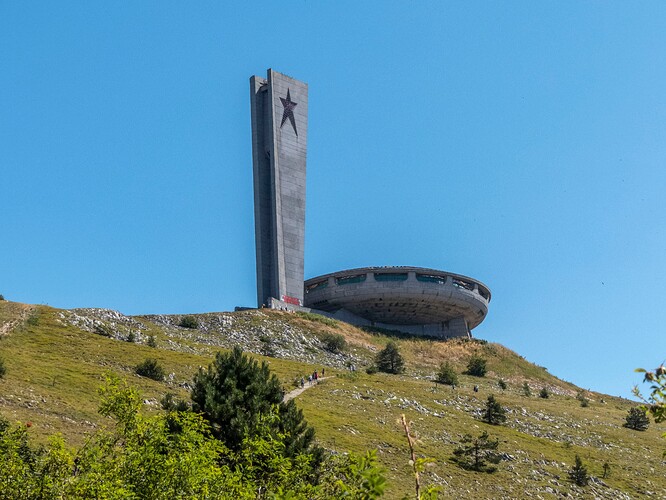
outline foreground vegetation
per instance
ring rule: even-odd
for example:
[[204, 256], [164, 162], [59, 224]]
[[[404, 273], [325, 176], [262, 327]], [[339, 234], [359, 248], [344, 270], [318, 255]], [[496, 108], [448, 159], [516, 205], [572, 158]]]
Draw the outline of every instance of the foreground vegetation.
[[[240, 345], [258, 360], [267, 362], [286, 393], [294, 387], [293, 382], [325, 366], [327, 379], [301, 394], [296, 401], [308, 423], [316, 430], [316, 444], [326, 450], [363, 456], [367, 450], [376, 450], [377, 463], [385, 469], [385, 498], [414, 497], [414, 469], [400, 417], [404, 413], [413, 433], [415, 460], [422, 465], [421, 486], [440, 486], [443, 498], [514, 498], [524, 496], [590, 495], [599, 498], [665, 497], [666, 493], [666, 466], [662, 457], [664, 424], [653, 424], [641, 432], [624, 426], [632, 402], [584, 390], [560, 380], [498, 344], [459, 340], [445, 342], [407, 338], [388, 332], [367, 332], [342, 323], [271, 311], [196, 315], [197, 328], [180, 326], [181, 316], [127, 318], [96, 311], [66, 311], [2, 301], [0, 307], [0, 356], [4, 361], [5, 375], [0, 380], [0, 412], [30, 437], [33, 447], [47, 446], [51, 435], [62, 433], [64, 450], [80, 450], [106, 426], [118, 433], [110, 417], [99, 415], [97, 390], [110, 372], [142, 391], [140, 417], [162, 423], [169, 413], [159, 403], [168, 392], [176, 399], [189, 401], [195, 375], [210, 364], [216, 352]], [[475, 470], [457, 451], [470, 446], [486, 432], [488, 442], [497, 444], [498, 463], [489, 462], [492, 473]], [[365, 373], [391, 340], [395, 343], [404, 361], [404, 373]], [[495, 426], [482, 420], [490, 394], [505, 412], [506, 421]], [[134, 369], [149, 358], [165, 370], [162, 381], [136, 375]], [[590, 477], [586, 486], [578, 486], [569, 476], [578, 456]], [[443, 362], [458, 378], [454, 386], [435, 382]], [[484, 376], [465, 375], [474, 356], [486, 360]], [[344, 343], [337, 340], [335, 349], [330, 346], [333, 335], [343, 335]], [[545, 388], [549, 398], [538, 397]], [[434, 462], [418, 462], [431, 457]]]
[[363, 457], [326, 455], [319, 464], [311, 462], [314, 455], [298, 451], [290, 455], [285, 445], [285, 435], [274, 431], [281, 418], [277, 409], [259, 414], [251, 433], [233, 450], [214, 437], [208, 422], [203, 416], [191, 411], [176, 411], [150, 416], [141, 413], [141, 400], [138, 392], [112, 376], [101, 389], [100, 415], [113, 418], [113, 431], [98, 431], [79, 450], [69, 450], [60, 436], [52, 436], [47, 446], [38, 448], [30, 445], [25, 427], [0, 420], [0, 497], [11, 499], [86, 499], [93, 498], [116, 499], [171, 499], [175, 498], [246, 499], [266, 498], [303, 499], [378, 498], [383, 492], [384, 480], [373, 453]]

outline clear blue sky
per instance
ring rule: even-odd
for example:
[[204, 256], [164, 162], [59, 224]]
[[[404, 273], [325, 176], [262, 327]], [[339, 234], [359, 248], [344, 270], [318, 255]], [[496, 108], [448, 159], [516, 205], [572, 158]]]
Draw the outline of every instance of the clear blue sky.
[[666, 358], [664, 319], [666, 292], [666, 4], [662, 2], [445, 2], [441, 1], [119, 2], [0, 2], [0, 291], [10, 300], [64, 307], [108, 307], [130, 314], [225, 311], [237, 305], [255, 305], [255, 286], [249, 77], [272, 68], [309, 83], [309, 127], [306, 240], [306, 277], [365, 265], [417, 265], [469, 275], [486, 283], [494, 293], [489, 315], [474, 335], [506, 345], [563, 378], [586, 388], [627, 396], [640, 377], [632, 372], [637, 367], [653, 368]]

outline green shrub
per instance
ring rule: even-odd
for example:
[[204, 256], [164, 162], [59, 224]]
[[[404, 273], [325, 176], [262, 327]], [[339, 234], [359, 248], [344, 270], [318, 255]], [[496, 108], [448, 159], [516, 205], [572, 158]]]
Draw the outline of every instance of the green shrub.
[[436, 382], [443, 384], [454, 386], [458, 384], [458, 378], [457, 374], [451, 365], [448, 361], [441, 364], [438, 372], [436, 376]]
[[102, 336], [107, 337], [112, 337], [112, 333], [105, 325], [101, 324], [97, 324], [94, 328], [95, 333]]
[[32, 312], [32, 313], [28, 318], [26, 322], [28, 325], [33, 326], [38, 326], [40, 321], [40, 313], [36, 310]]
[[197, 329], [199, 326], [199, 322], [194, 316], [188, 315], [182, 318], [179, 324], [180, 327], [191, 329]]
[[467, 365], [467, 369], [466, 374], [478, 377], [484, 377], [486, 373], [487, 369], [486, 364], [487, 363], [486, 359], [478, 355], [474, 354], [470, 359]]
[[389, 341], [385, 348], [382, 351], [378, 352], [375, 359], [375, 363], [378, 370], [386, 373], [397, 374], [404, 372], [404, 361], [399, 351], [398, 345], [393, 341]]
[[180, 412], [189, 410], [189, 404], [185, 401], [177, 398], [174, 393], [169, 392], [164, 395], [160, 402], [163, 410], [170, 411], [180, 411]]
[[4, 295], [0, 294], [0, 301], [4, 301], [5, 300]]
[[320, 338], [324, 345], [325, 349], [329, 351], [334, 353], [338, 353], [346, 349], [347, 345], [346, 340], [344, 336], [340, 334], [328, 333], [323, 333]]
[[500, 378], [498, 381], [498, 385], [501, 390], [505, 390], [507, 389], [507, 385], [505, 381], [504, 380]]
[[308, 312], [301, 311], [297, 311], [296, 315], [304, 319], [315, 322], [318, 322], [334, 328], [338, 328], [338, 322], [335, 320], [322, 315]]
[[134, 343], [136, 340], [136, 336], [134, 332], [130, 330], [130, 331], [127, 337], [127, 342]]
[[577, 394], [576, 398], [580, 403], [581, 407], [587, 407], [589, 406], [589, 402], [587, 398], [585, 396], [583, 391], [579, 391]]
[[369, 366], [365, 370], [367, 374], [372, 375], [377, 373], [378, 371], [377, 367], [374, 364]]
[[153, 358], [147, 358], [141, 363], [135, 367], [135, 374], [152, 379], [158, 381], [164, 380], [165, 374], [164, 370], [159, 364], [157, 360]]
[[547, 387], [542, 387], [542, 388], [539, 393], [539, 397], [545, 399], [549, 398], [549, 394], [550, 395], [548, 390]]
[[4, 377], [6, 373], [6, 366], [3, 358], [0, 358], [0, 378], [4, 378]]
[[644, 431], [648, 429], [650, 421], [645, 411], [639, 407], [630, 408], [626, 417], [626, 420], [623, 426], [630, 429], [640, 431]]
[[570, 480], [579, 486], [587, 486], [589, 479], [587, 469], [578, 455], [575, 455], [575, 465], [570, 469], [568, 473]]
[[523, 387], [523, 393], [526, 397], [530, 397], [531, 396], [531, 392], [529, 384], [526, 382], [524, 382]]
[[492, 425], [498, 425], [506, 421], [506, 414], [505, 410], [497, 400], [496, 401], [492, 394], [488, 396], [485, 410], [484, 411], [482, 419], [486, 422]]
[[152, 348], [156, 348], [157, 346], [156, 340], [154, 335], [150, 334], [147, 341], [147, 345]]
[[0, 499], [83, 499], [88, 498], [179, 499], [217, 498], [346, 499], [378, 499], [386, 486], [384, 471], [379, 465], [374, 451], [362, 455], [321, 453], [318, 457], [308, 450], [287, 455], [287, 437], [300, 422], [293, 412], [284, 412], [271, 404], [258, 419], [255, 432], [235, 451], [224, 446], [213, 437], [204, 416], [190, 411], [142, 412], [141, 394], [116, 379], [109, 379], [105, 387], [99, 388], [102, 399], [99, 411], [103, 416], [112, 418], [115, 423], [109, 429], [89, 435], [79, 449], [71, 449], [60, 436], [52, 435], [45, 445], [31, 444], [26, 424], [11, 424], [0, 415]]
[[258, 340], [263, 343], [270, 343], [271, 339], [271, 338], [269, 335], [265, 334], [261, 334], [258, 336]]
[[454, 451], [454, 461], [464, 469], [490, 473], [494, 472], [498, 469], [490, 464], [498, 464], [501, 460], [501, 455], [496, 451], [499, 445], [499, 439], [492, 440], [485, 430], [481, 435], [477, 437], [467, 434], [463, 437], [461, 443]]
[[[287, 403], [283, 402], [284, 395], [281, 382], [264, 361], [260, 365], [257, 360], [245, 354], [237, 345], [230, 353], [218, 353], [207, 369], [200, 368], [194, 379], [194, 384], [191, 394], [194, 411], [201, 414], [210, 423], [212, 434], [233, 450], [240, 451], [247, 440], [258, 437], [264, 425], [269, 425], [272, 437], [281, 435], [280, 439], [284, 445], [284, 456], [293, 457], [300, 453], [309, 453], [318, 454], [323, 451], [314, 443], [314, 428], [310, 427], [304, 419], [302, 411], [297, 408], [293, 399]], [[279, 418], [266, 420], [277, 409]]]

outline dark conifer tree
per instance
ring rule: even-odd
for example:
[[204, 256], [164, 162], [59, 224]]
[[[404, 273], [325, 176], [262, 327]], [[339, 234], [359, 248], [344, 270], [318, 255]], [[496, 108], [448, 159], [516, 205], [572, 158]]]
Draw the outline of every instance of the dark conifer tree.
[[494, 425], [498, 425], [506, 421], [505, 409], [501, 405], [497, 400], [496, 401], [492, 394], [488, 396], [485, 410], [483, 414], [483, 420], [488, 423]]
[[501, 461], [501, 457], [496, 451], [500, 441], [490, 439], [488, 433], [484, 431], [480, 436], [474, 437], [468, 434], [463, 437], [460, 445], [454, 451], [455, 460], [462, 468], [482, 472], [494, 472], [497, 468], [488, 464], [497, 464]]
[[286, 456], [294, 456], [300, 452], [313, 451], [314, 429], [308, 426], [301, 411], [297, 409], [293, 400], [286, 404], [282, 402], [284, 395], [278, 378], [270, 372], [268, 365], [263, 361], [260, 366], [257, 361], [245, 355], [239, 347], [235, 347], [231, 352], [224, 354], [218, 352], [214, 361], [207, 369], [200, 369], [195, 378], [192, 392], [193, 410], [200, 413], [209, 421], [214, 435], [233, 450], [239, 450], [245, 438], [251, 437], [256, 434], [263, 417], [269, 415], [273, 406], [278, 405], [280, 419], [270, 423], [275, 433], [284, 435], [285, 452]]
[[404, 361], [400, 353], [397, 344], [393, 341], [389, 341], [386, 347], [377, 354], [375, 361], [378, 370], [383, 372], [395, 374], [402, 373], [404, 370]]
[[627, 428], [639, 431], [643, 431], [647, 430], [650, 422], [647, 416], [645, 411], [638, 407], [631, 407], [628, 412], [625, 423], [623, 426]]
[[575, 455], [575, 465], [570, 469], [568, 473], [570, 480], [579, 486], [587, 486], [589, 479], [587, 469], [578, 455]]

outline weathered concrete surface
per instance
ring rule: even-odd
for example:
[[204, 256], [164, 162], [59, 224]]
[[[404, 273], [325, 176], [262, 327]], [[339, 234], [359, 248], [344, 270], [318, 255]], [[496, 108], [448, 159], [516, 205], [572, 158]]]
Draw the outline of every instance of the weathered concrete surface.
[[354, 324], [393, 329], [415, 334], [442, 337], [468, 336], [471, 330], [480, 324], [486, 316], [491, 296], [489, 289], [479, 281], [460, 275], [432, 269], [412, 267], [369, 267], [336, 272], [307, 280], [305, 284], [305, 307], [326, 312], [332, 317]]
[[258, 306], [269, 305], [271, 298], [302, 305], [303, 297], [304, 260], [305, 190], [307, 131], [308, 89], [307, 84], [269, 69], [266, 79], [256, 76], [250, 78], [251, 96], [253, 160], [256, 258]]

